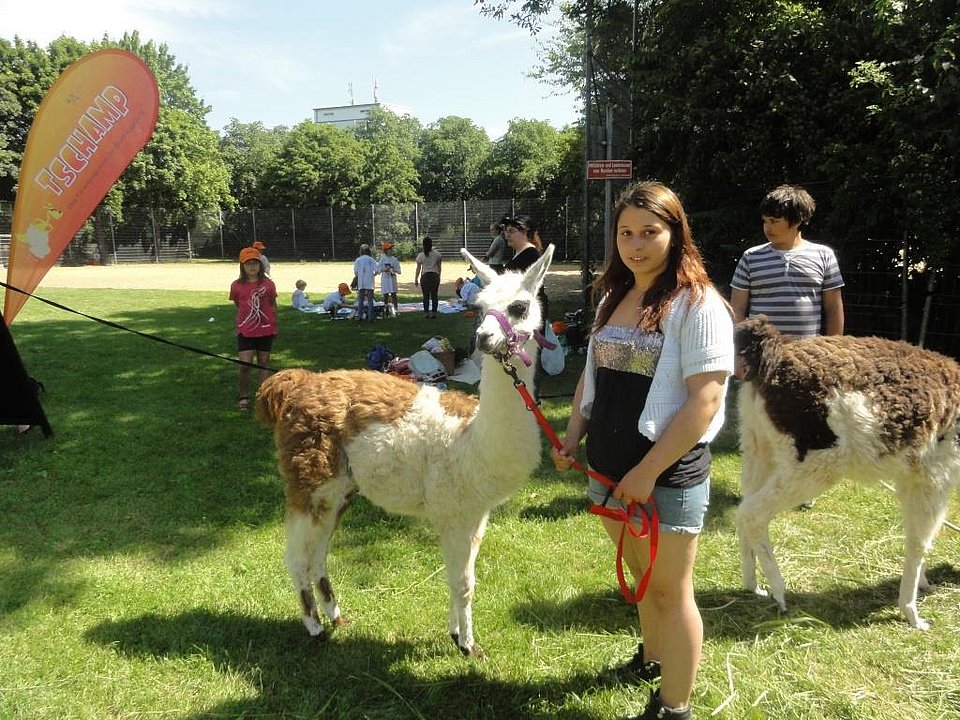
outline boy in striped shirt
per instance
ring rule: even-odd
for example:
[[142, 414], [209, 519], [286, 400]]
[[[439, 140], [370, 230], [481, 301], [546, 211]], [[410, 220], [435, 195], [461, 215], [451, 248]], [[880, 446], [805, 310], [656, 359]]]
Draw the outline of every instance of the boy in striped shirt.
[[731, 304], [737, 321], [763, 313], [783, 334], [796, 337], [843, 334], [844, 316], [841, 288], [844, 284], [834, 252], [827, 246], [807, 241], [802, 237], [801, 228], [813, 215], [815, 202], [808, 192], [799, 186], [781, 185], [767, 194], [759, 206], [764, 234], [769, 242], [749, 249], [741, 257], [731, 283]]

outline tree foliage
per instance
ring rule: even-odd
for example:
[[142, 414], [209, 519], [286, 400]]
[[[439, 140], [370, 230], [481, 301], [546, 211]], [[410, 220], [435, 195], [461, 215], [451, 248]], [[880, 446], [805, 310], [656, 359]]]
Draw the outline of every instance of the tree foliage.
[[235, 118], [225, 127], [219, 142], [221, 155], [230, 175], [230, 194], [241, 207], [257, 207], [262, 194], [261, 188], [264, 176], [264, 169], [272, 166], [290, 131], [282, 125], [269, 130], [260, 122], [242, 123]]
[[431, 201], [462, 199], [476, 194], [483, 166], [491, 149], [490, 140], [485, 131], [466, 118], [455, 116], [447, 116], [440, 119], [426, 128], [423, 134], [418, 168], [421, 191], [424, 198]]
[[206, 126], [205, 117], [210, 108], [198, 98], [190, 83], [187, 68], [178, 63], [165, 44], [143, 43], [135, 31], [116, 42], [106, 37], [96, 43], [87, 44], [70, 37], [59, 37], [45, 48], [16, 38], [11, 42], [0, 39], [0, 199], [12, 200], [29, 129], [43, 97], [65, 68], [86, 54], [104, 48], [119, 47], [137, 54], [152, 70], [158, 81], [161, 103], [157, 126], [152, 138], [110, 191], [107, 202], [119, 217], [124, 206], [132, 203], [161, 205], [172, 211], [190, 214], [202, 209], [230, 202], [229, 173], [219, 152], [217, 135]]
[[[645, 174], [669, 182], [681, 192], [688, 206], [708, 221], [697, 224], [698, 237], [709, 246], [742, 239], [746, 228], [755, 228], [755, 205], [767, 188], [785, 181], [806, 184], [819, 201], [816, 232], [840, 244], [847, 238], [917, 236], [929, 258], [942, 257], [955, 246], [960, 201], [956, 123], [960, 90], [957, 66], [958, 8], [955, 0], [653, 0], [594, 2], [581, 0], [560, 6], [566, 19], [555, 44], [547, 52], [538, 73], [568, 86], [577, 84], [589, 25], [593, 93], [590, 107], [597, 124], [600, 109], [610, 102], [629, 125], [631, 144], [623, 150]], [[496, 11], [530, 28], [553, 2], [482, 2], [484, 12]]]
[[484, 195], [488, 197], [542, 197], [544, 192], [555, 184], [562, 159], [563, 148], [558, 131], [546, 121], [515, 119], [510, 122], [505, 135], [494, 143], [483, 169]]
[[364, 149], [364, 186], [359, 201], [366, 203], [399, 203], [412, 202], [422, 199], [418, 192], [419, 181], [416, 164], [420, 154], [419, 141], [422, 130], [419, 121], [411, 117], [399, 117], [391, 111], [374, 106], [363, 124], [354, 130]]
[[305, 121], [294, 127], [286, 138], [273, 163], [265, 170], [262, 188], [262, 205], [268, 207], [334, 205], [354, 207], [365, 186], [364, 172], [365, 156], [363, 145], [353, 132], [328, 125]]

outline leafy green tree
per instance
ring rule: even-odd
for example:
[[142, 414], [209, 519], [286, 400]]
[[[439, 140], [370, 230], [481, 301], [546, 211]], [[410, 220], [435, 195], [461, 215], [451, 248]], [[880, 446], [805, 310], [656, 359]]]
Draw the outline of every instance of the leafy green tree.
[[564, 152], [559, 133], [547, 121], [515, 119], [510, 122], [505, 135], [494, 143], [483, 169], [483, 179], [484, 195], [488, 197], [543, 197], [547, 189], [555, 184]]
[[229, 203], [229, 171], [220, 154], [217, 135], [202, 122], [185, 111], [177, 108], [161, 107], [155, 132], [150, 142], [134, 159], [121, 178], [119, 189], [126, 205], [161, 208], [191, 215], [203, 210]]
[[142, 42], [138, 31], [130, 33], [125, 33], [122, 39], [114, 41], [105, 36], [94, 49], [113, 47], [124, 49], [137, 55], [150, 67], [157, 80], [162, 106], [181, 110], [203, 122], [211, 110], [198, 96], [190, 81], [188, 67], [178, 62], [165, 43], [156, 44], [153, 40]]
[[424, 132], [418, 166], [421, 192], [424, 198], [429, 201], [453, 200], [470, 197], [476, 193], [482, 167], [491, 149], [491, 143], [485, 131], [465, 117], [447, 116], [428, 126]]
[[15, 37], [12, 43], [0, 37], [0, 149], [0, 199], [12, 200], [26, 141], [33, 119], [45, 93], [60, 72], [54, 67], [46, 51], [33, 42], [25, 42]]
[[256, 207], [260, 199], [265, 168], [272, 166], [290, 131], [282, 125], [268, 130], [261, 122], [241, 123], [234, 117], [225, 128], [219, 143], [221, 155], [230, 173], [230, 192], [239, 205], [246, 208]]
[[363, 145], [365, 163], [364, 174], [366, 182], [358, 201], [365, 203], [398, 203], [413, 202], [421, 199], [418, 193], [419, 180], [416, 165], [420, 154], [419, 137], [422, 131], [419, 121], [411, 117], [402, 118], [391, 112], [375, 106], [370, 112], [365, 122], [354, 131]]
[[305, 120], [291, 130], [272, 165], [266, 169], [262, 186], [263, 198], [262, 206], [298, 206], [337, 205], [354, 207], [366, 184], [364, 174], [364, 151], [360, 141], [353, 132]]

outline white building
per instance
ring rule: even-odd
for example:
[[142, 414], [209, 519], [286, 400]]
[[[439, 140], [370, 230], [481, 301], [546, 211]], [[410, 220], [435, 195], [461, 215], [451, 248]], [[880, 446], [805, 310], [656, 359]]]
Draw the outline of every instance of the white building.
[[372, 108], [377, 107], [391, 112], [400, 117], [413, 115], [412, 109], [398, 105], [379, 102], [317, 108], [313, 109], [314, 122], [322, 124], [330, 124], [340, 128], [352, 128], [364, 122], [367, 118]]

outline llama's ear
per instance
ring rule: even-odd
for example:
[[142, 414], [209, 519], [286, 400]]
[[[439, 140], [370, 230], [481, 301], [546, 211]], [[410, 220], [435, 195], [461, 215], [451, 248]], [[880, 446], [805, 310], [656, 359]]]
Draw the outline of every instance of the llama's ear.
[[471, 266], [483, 282], [485, 286], [491, 282], [497, 275], [495, 271], [471, 254], [464, 247], [460, 251], [462, 256]]
[[543, 282], [548, 269], [551, 263], [555, 246], [549, 243], [539, 259], [527, 269], [524, 275], [523, 282], [524, 287], [533, 294], [536, 294]]

